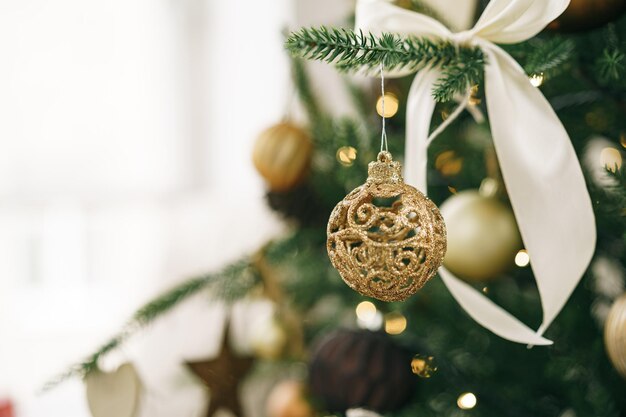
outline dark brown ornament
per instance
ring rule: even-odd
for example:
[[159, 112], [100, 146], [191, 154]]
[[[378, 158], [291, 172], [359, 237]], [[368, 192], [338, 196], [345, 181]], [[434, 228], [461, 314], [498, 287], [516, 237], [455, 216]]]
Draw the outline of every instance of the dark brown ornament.
[[239, 384], [252, 367], [253, 363], [253, 357], [247, 357], [237, 356], [230, 345], [229, 334], [229, 325], [227, 324], [225, 328], [222, 344], [218, 356], [209, 360], [186, 362], [186, 366], [197, 376], [200, 378], [210, 391], [210, 401], [206, 416], [212, 417], [218, 409], [228, 409], [237, 417], [242, 417], [243, 415], [239, 397]]
[[311, 184], [305, 182], [288, 191], [282, 192], [273, 191], [269, 190], [266, 194], [266, 200], [270, 208], [287, 220], [296, 222], [303, 227], [321, 227], [325, 225], [332, 207], [326, 207], [320, 202], [320, 198]]
[[411, 370], [412, 354], [399, 346], [386, 333], [350, 330], [338, 330], [322, 338], [313, 351], [309, 369], [310, 392], [313, 398], [322, 402], [327, 412], [344, 412], [348, 409], [361, 407], [382, 413], [397, 410], [407, 404], [415, 390], [416, 379]]
[[594, 29], [605, 25], [608, 23], [618, 19], [626, 10], [626, 0], [571, 0], [571, 3], [563, 14], [549, 25], [547, 29], [560, 32], [576, 32]]

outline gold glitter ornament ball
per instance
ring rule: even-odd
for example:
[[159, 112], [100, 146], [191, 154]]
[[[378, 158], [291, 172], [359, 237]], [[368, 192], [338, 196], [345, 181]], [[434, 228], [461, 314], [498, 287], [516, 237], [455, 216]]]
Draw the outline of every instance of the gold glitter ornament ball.
[[263, 131], [256, 140], [253, 151], [253, 162], [257, 170], [264, 178], [272, 191], [283, 192], [291, 190], [305, 178], [308, 172], [313, 152], [313, 146], [308, 134], [301, 128], [289, 122], [284, 122], [275, 125]]
[[400, 164], [392, 160], [391, 153], [381, 152], [378, 156], [378, 160], [369, 164], [369, 175], [366, 183], [354, 190], [337, 205], [330, 216], [327, 231], [327, 249], [331, 262], [348, 286], [363, 295], [385, 301], [401, 301], [416, 293], [436, 272], [441, 264], [446, 251], [446, 231], [443, 219], [437, 207], [423, 194], [403, 181]]
[[626, 294], [615, 301], [611, 308], [605, 324], [604, 337], [606, 350], [611, 361], [616, 370], [626, 379]]

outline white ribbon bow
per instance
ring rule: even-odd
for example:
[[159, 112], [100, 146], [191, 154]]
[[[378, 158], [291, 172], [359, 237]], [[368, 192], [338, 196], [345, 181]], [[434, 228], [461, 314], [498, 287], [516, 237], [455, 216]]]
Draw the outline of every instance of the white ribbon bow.
[[[493, 43], [517, 43], [533, 37], [567, 8], [570, 0], [491, 0], [473, 29], [459, 33], [452, 33], [441, 23], [427, 16], [398, 7], [384, 0], [359, 0], [357, 4], [356, 28], [378, 34], [384, 32], [447, 39], [457, 44], [477, 45], [487, 57], [485, 69], [485, 93], [494, 144], [507, 190], [537, 283], [543, 310], [543, 322], [536, 332], [531, 329], [469, 285], [457, 278], [442, 266], [439, 271], [444, 282], [454, 297], [473, 319], [496, 334], [511, 341], [532, 345], [548, 345], [553, 343], [541, 336], [561, 310], [580, 280], [592, 257], [596, 241], [595, 220], [590, 199], [578, 160], [567, 133], [550, 105], [538, 89], [532, 86], [520, 65], [507, 53]], [[435, 105], [431, 92], [434, 84], [441, 75], [440, 68], [429, 67], [418, 72], [410, 89], [407, 107], [407, 137], [405, 161], [405, 180], [426, 193], [427, 157], [429, 129]]]

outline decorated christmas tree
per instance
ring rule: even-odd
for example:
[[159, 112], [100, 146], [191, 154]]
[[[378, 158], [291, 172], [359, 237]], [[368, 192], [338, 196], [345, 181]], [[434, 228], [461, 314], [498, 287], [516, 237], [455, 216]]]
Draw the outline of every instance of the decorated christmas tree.
[[[626, 178], [621, 164], [626, 142], [626, 1], [560, 0], [497, 0], [479, 2], [469, 22], [447, 21], [448, 12], [416, 1], [358, 0], [354, 20], [343, 28], [317, 27], [294, 28], [284, 41], [291, 58], [293, 82], [306, 117], [293, 112], [257, 136], [252, 161], [267, 184], [267, 204], [290, 224], [290, 230], [239, 261], [214, 272], [192, 278], [141, 307], [118, 334], [45, 386], [49, 390], [71, 377], [84, 379], [93, 417], [138, 415], [141, 378], [129, 363], [112, 373], [100, 369], [103, 359], [148, 326], [202, 290], [228, 306], [248, 298], [263, 298], [273, 307], [272, 325], [257, 332], [254, 353], [243, 353], [231, 346], [227, 322], [218, 357], [180, 363], [209, 388], [209, 417], [222, 408], [242, 417], [240, 384], [252, 375], [292, 375], [273, 386], [259, 412], [270, 417], [304, 417], [335, 415], [569, 417], [626, 415]], [[306, 60], [325, 61], [345, 74], [345, 87], [353, 99], [356, 117], [336, 117], [324, 108], [310, 78]]]

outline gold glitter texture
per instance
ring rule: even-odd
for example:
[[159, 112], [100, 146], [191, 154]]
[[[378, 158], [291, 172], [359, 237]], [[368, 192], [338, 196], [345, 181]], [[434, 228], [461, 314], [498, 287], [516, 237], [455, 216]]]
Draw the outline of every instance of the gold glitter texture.
[[328, 235], [327, 248], [331, 262], [349, 286], [360, 294], [386, 301], [398, 301], [405, 300], [419, 290], [434, 275], [441, 264], [446, 251], [446, 231], [443, 219], [437, 207], [423, 194], [403, 181], [400, 164], [392, 160], [391, 153], [381, 152], [378, 156], [378, 160], [369, 164], [369, 175], [365, 184], [355, 189], [336, 206], [330, 217], [327, 230]]

